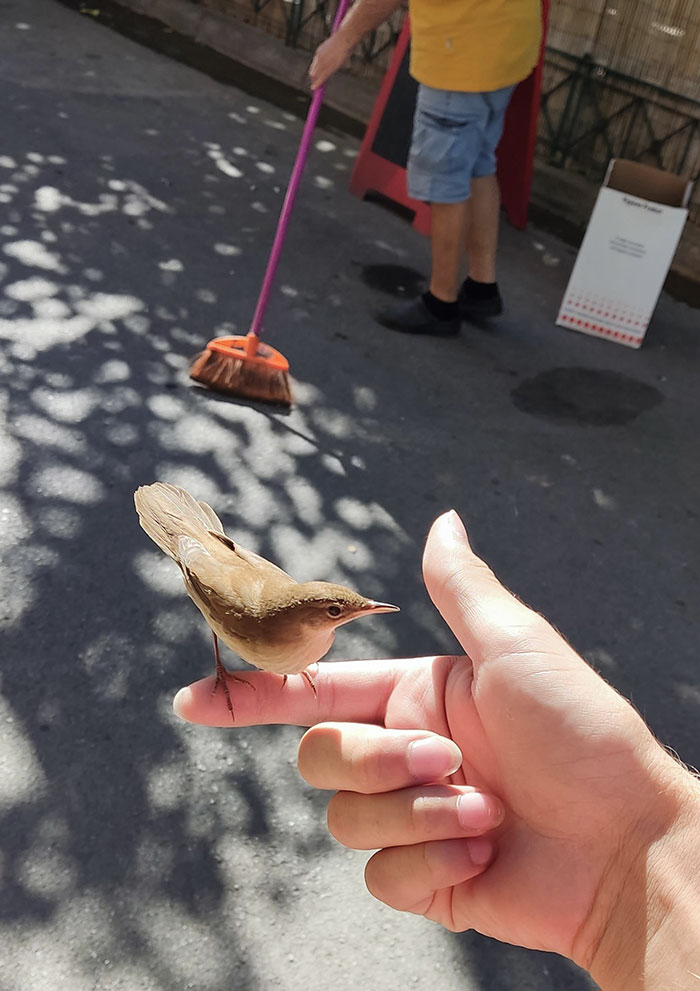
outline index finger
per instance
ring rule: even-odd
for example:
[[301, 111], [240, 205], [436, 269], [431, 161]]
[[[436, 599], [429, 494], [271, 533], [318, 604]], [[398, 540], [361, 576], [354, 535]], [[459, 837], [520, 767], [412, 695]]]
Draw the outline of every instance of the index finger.
[[233, 728], [262, 724], [283, 724], [309, 726], [328, 721], [374, 723], [383, 725], [387, 700], [399, 677], [399, 665], [404, 673], [407, 665], [421, 666], [426, 659], [416, 658], [408, 660], [370, 660], [339, 662], [323, 662], [308, 669], [316, 687], [316, 697], [307, 681], [300, 675], [289, 676], [286, 685], [278, 674], [254, 670], [236, 673], [253, 688], [237, 682], [229, 681], [229, 689], [234, 710], [234, 721], [229, 713], [222, 687], [212, 694], [215, 682], [211, 676], [180, 690], [173, 701], [174, 712], [185, 721], [212, 726]]

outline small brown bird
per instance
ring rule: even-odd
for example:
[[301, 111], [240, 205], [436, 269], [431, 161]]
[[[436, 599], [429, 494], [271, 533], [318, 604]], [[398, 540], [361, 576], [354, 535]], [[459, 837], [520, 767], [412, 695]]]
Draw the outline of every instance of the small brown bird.
[[187, 593], [203, 615], [213, 633], [216, 668], [215, 692], [222, 683], [232, 718], [234, 714], [226, 678], [245, 681], [226, 671], [221, 661], [218, 646], [219, 638], [245, 661], [258, 668], [282, 674], [286, 683], [288, 675], [302, 673], [316, 695], [315, 685], [306, 668], [326, 654], [332, 645], [336, 628], [361, 616], [398, 611], [398, 607], [368, 599], [344, 586], [325, 582], [298, 582], [272, 563], [235, 543], [225, 534], [220, 520], [208, 504], [198, 501], [182, 488], [165, 483], [158, 482], [138, 488], [133, 497], [141, 526], [157, 545], [179, 565]]

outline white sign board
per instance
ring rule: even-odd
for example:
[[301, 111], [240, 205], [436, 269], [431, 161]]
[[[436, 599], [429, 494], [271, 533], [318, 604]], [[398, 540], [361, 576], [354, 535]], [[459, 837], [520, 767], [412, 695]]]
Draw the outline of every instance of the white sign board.
[[600, 191], [572, 272], [557, 319], [560, 326], [608, 339], [635, 348], [640, 347], [672, 261], [687, 217], [687, 209], [665, 205], [604, 186]]

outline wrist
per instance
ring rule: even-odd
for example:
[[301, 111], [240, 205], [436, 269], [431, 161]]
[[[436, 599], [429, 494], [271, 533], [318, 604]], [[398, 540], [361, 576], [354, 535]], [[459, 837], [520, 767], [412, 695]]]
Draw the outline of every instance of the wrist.
[[346, 57], [349, 57], [354, 49], [361, 40], [366, 32], [359, 30], [357, 26], [353, 24], [352, 20], [346, 19], [332, 36], [333, 41], [338, 47], [343, 49]]
[[402, 5], [402, 0], [359, 0], [352, 7], [333, 37], [341, 39], [349, 55], [359, 43], [367, 34], [376, 29], [394, 13]]
[[602, 883], [586, 928], [592, 940], [581, 961], [604, 991], [700, 991], [700, 905], [700, 782], [661, 750], [662, 756], [649, 794], [655, 811], [637, 824], [616, 856]]

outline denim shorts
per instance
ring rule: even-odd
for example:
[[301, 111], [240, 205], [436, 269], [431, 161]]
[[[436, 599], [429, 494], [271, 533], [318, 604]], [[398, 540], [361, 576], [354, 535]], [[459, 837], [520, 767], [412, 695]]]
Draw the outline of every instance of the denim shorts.
[[490, 92], [460, 92], [435, 89], [421, 84], [419, 88], [408, 167], [408, 186], [410, 197], [426, 202], [445, 203], [460, 202], [469, 198], [471, 178], [489, 176], [496, 173], [496, 150], [503, 131], [505, 113], [514, 87], [510, 86]]

